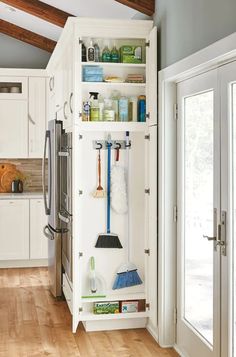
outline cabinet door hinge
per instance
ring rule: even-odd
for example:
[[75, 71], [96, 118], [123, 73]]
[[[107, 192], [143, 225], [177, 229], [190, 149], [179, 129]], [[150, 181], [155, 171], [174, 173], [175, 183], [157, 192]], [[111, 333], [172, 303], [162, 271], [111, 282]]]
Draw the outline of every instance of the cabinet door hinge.
[[146, 249], [145, 248], [144, 253], [150, 256], [150, 249]]
[[150, 310], [150, 303], [146, 303], [145, 307], [146, 305], [146, 309]]
[[146, 114], [146, 119], [150, 119], [150, 112], [149, 112], [147, 113]]
[[83, 191], [81, 190], [79, 190], [79, 195], [82, 195], [83, 193]]
[[82, 114], [83, 113], [79, 112], [79, 118], [82, 118]]
[[79, 252], [79, 258], [83, 257], [83, 253], [81, 252]]
[[145, 189], [145, 194], [151, 195], [150, 194], [150, 188], [146, 188], [148, 189]]
[[178, 104], [176, 104], [178, 103], [174, 104], [174, 120], [178, 120]]
[[178, 213], [177, 206], [174, 206], [173, 211], [173, 221], [176, 222], [177, 222], [178, 217]]
[[150, 41], [147, 41], [145, 44], [146, 47], [150, 47]]
[[79, 45], [83, 44], [83, 42], [80, 38], [79, 41]]
[[79, 140], [83, 139], [83, 135], [80, 134], [79, 136]]
[[79, 307], [79, 312], [83, 312], [83, 308], [81, 307]]
[[145, 140], [150, 140], [150, 134], [146, 134], [148, 135], [145, 135], [145, 138], [144, 136]]
[[177, 324], [177, 308], [174, 308], [174, 324]]

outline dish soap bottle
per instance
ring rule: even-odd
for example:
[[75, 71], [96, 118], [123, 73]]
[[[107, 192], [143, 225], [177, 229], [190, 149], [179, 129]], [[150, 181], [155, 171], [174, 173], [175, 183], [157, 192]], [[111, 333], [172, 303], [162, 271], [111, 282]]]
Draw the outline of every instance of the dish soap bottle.
[[119, 51], [117, 49], [115, 45], [114, 45], [111, 51], [111, 62], [116, 63], [120, 62], [119, 61]]
[[90, 96], [90, 120], [93, 121], [98, 121], [99, 119], [99, 112], [100, 112], [99, 108], [99, 104], [98, 97], [99, 93], [97, 92], [89, 92]]
[[82, 62], [86, 62], [87, 60], [87, 52], [86, 47], [84, 43], [82, 43]]
[[95, 51], [92, 40], [91, 39], [90, 46], [88, 46], [87, 51], [87, 61], [90, 62], [94, 62], [95, 60]]
[[110, 51], [107, 44], [106, 46], [105, 44], [105, 46], [102, 53], [102, 62], [111, 62], [111, 55]]

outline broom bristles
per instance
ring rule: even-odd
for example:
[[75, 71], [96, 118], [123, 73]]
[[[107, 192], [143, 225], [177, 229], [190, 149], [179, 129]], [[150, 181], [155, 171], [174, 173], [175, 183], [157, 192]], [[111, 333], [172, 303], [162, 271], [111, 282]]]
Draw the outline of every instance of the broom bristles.
[[117, 275], [112, 289], [114, 290], [118, 289], [125, 288], [142, 284], [142, 281], [136, 269], [131, 271], [128, 271], [120, 273], [117, 273]]
[[106, 196], [106, 192], [103, 190], [98, 190], [98, 189], [94, 192], [93, 197], [96, 198], [105, 198]]
[[116, 234], [112, 234], [108, 233], [110, 234], [103, 234], [99, 235], [99, 236], [96, 243], [95, 247], [98, 248], [123, 248], [117, 235]]

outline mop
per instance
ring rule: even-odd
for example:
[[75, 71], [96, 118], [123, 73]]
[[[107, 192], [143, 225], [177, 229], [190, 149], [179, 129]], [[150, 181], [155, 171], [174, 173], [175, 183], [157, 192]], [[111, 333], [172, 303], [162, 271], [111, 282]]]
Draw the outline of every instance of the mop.
[[[120, 267], [117, 273], [116, 278], [113, 285], [113, 290], [134, 286], [142, 284], [142, 281], [138, 274], [136, 265], [131, 262], [130, 259], [130, 205], [130, 201], [128, 198], [128, 203], [127, 236], [128, 237], [127, 242], [127, 262]], [[129, 147], [130, 149], [129, 140], [129, 132], [126, 132], [126, 136], [127, 164], [127, 185], [128, 197], [129, 195], [129, 185], [130, 187], [129, 180]]]
[[111, 148], [112, 144], [108, 141], [107, 150], [108, 154], [107, 159], [107, 222], [106, 233], [103, 233], [99, 235], [95, 246], [97, 248], [122, 248], [122, 246], [119, 239], [117, 234], [111, 233], [110, 224], [111, 198], [110, 194], [111, 194], [110, 190], [111, 182]]
[[115, 165], [113, 165], [111, 172], [111, 206], [114, 211], [119, 214], [124, 214], [126, 213], [128, 209], [127, 202], [127, 195], [125, 175], [125, 168], [119, 165], [118, 166], [120, 147], [116, 148], [116, 154]]

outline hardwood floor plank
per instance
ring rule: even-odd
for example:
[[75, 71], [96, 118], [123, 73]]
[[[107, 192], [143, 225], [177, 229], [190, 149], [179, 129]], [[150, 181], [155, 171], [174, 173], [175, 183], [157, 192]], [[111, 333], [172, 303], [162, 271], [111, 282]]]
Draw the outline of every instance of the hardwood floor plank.
[[46, 268], [30, 268], [24, 269], [0, 269], [0, 357], [39, 357], [43, 356], [56, 357], [177, 357], [178, 355], [173, 349], [162, 349], [145, 329], [125, 330], [97, 332], [92, 332], [86, 333], [81, 323], [76, 334], [72, 334], [71, 329], [71, 316], [65, 301], [60, 300], [58, 301], [51, 296], [48, 286], [48, 274]]

